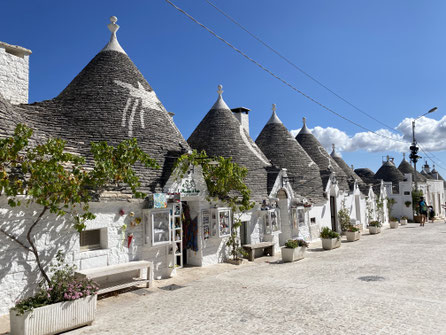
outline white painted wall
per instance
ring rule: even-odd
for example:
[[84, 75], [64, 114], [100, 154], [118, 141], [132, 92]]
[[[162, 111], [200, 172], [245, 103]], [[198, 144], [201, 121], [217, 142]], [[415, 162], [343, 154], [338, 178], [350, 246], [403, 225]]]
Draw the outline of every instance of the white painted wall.
[[[91, 211], [96, 214], [97, 218], [87, 223], [87, 230], [105, 228], [106, 236], [106, 248], [98, 250], [80, 252], [79, 233], [73, 229], [71, 223], [63, 219], [57, 219], [51, 215], [45, 217], [35, 230], [35, 242], [41, 256], [43, 263], [47, 266], [54, 257], [58, 250], [64, 250], [68, 264], [75, 264], [78, 268], [83, 269], [115, 264], [142, 259], [153, 260], [150, 254], [143, 255], [143, 233], [142, 224], [134, 227], [130, 226], [131, 217], [127, 214], [133, 211], [136, 217], [142, 215], [141, 202], [114, 201], [110, 202], [103, 201], [99, 203], [91, 203]], [[15, 301], [32, 294], [41, 278], [32, 253], [26, 251], [0, 232], [0, 292], [2, 292], [0, 302], [0, 315], [6, 314]], [[0, 200], [0, 220], [1, 227], [25, 240], [23, 233], [26, 226], [30, 225], [40, 209], [36, 206], [11, 209], [6, 204], [6, 200], [4, 196]], [[121, 227], [125, 222], [128, 226], [126, 234], [133, 233], [134, 237], [128, 249], [126, 235], [123, 240]], [[118, 213], [121, 208], [126, 213], [122, 216]], [[161, 258], [161, 254], [156, 257]]]
[[4, 98], [13, 104], [28, 103], [29, 77], [29, 57], [30, 51], [24, 52], [25, 49], [0, 42], [0, 94], [2, 94]]

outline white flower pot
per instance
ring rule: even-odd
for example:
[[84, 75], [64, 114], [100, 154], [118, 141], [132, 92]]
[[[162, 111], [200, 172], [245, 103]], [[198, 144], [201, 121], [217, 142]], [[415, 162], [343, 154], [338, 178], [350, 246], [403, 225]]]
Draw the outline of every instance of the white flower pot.
[[379, 234], [381, 231], [381, 227], [371, 226], [369, 226], [369, 233], [372, 234]]
[[31, 311], [26, 312], [22, 315], [17, 315], [16, 310], [10, 310], [10, 321], [11, 335], [39, 335], [54, 334], [66, 331], [86, 325], [91, 325], [95, 316], [97, 299], [97, 295], [92, 295], [87, 297], [71, 301], [67, 301], [36, 308]]
[[408, 220], [406, 219], [401, 219], [400, 222], [401, 225], [406, 225], [408, 222]]
[[399, 222], [397, 221], [390, 221], [390, 227], [391, 229], [395, 229], [398, 228], [399, 224]]
[[329, 239], [322, 238], [322, 245], [323, 249], [328, 250], [334, 249], [340, 247], [341, 245], [341, 239], [335, 238], [331, 238], [333, 239], [327, 238]]
[[344, 234], [346, 234], [347, 241], [352, 242], [353, 242], [360, 239], [361, 233], [360, 231], [352, 232], [348, 231]]
[[281, 248], [282, 260], [284, 262], [291, 262], [303, 259], [305, 255], [306, 247], [302, 246], [304, 247], [290, 248], [283, 247]]
[[176, 268], [174, 267], [168, 267], [164, 269], [164, 277], [166, 278], [170, 278], [176, 276]]

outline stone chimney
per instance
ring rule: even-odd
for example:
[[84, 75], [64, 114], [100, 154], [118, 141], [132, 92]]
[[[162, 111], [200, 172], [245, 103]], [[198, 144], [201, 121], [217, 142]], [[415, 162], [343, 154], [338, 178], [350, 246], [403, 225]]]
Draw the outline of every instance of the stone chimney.
[[251, 110], [245, 107], [237, 107], [230, 110], [234, 113], [234, 115], [239, 121], [241, 125], [242, 125], [249, 135], [249, 119], [248, 112]]
[[8, 101], [13, 104], [28, 103], [29, 83], [29, 57], [31, 51], [22, 47], [8, 44], [4, 42], [0, 42], [0, 94]]

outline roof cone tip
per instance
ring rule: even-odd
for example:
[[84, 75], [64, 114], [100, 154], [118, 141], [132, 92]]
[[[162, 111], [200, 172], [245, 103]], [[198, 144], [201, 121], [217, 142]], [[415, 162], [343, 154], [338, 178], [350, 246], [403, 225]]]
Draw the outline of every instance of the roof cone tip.
[[282, 123], [280, 119], [278, 117], [276, 113], [277, 108], [276, 105], [277, 104], [272, 104], [272, 110], [273, 112], [271, 117], [267, 123], [267, 124], [276, 123]]
[[303, 122], [303, 126], [300, 131], [299, 134], [311, 134], [311, 133], [307, 127], [306, 124], [306, 118], [304, 117], [302, 118]]
[[116, 25], [117, 20], [118, 20], [116, 16], [111, 16], [110, 18], [110, 22], [107, 26], [111, 33], [111, 37], [109, 42], [107, 44], [102, 50], [103, 51], [115, 51], [120, 52], [126, 54], [124, 50], [120, 45], [117, 39], [116, 33], [119, 29], [120, 27], [117, 23]]
[[217, 91], [218, 95], [219, 95], [217, 100], [213, 106], [212, 106], [211, 110], [227, 109], [230, 110], [226, 103], [225, 102], [222, 97], [223, 90], [223, 86], [220, 84], [219, 83]]

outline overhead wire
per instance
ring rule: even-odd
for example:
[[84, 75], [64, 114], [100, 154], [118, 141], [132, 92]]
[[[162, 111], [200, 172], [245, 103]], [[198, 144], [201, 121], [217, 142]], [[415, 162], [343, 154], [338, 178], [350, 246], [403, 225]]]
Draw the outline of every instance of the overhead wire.
[[[250, 31], [243, 25], [230, 15], [217, 6], [216, 4], [209, 0], [204, 0], [221, 14], [256, 40], [279, 57], [287, 63], [310, 79], [325, 89], [344, 102], [352, 107], [356, 110], [385, 127], [397, 133], [405, 135], [404, 133], [397, 129], [388, 125], [372, 116], [331, 89], [326, 85], [319, 80], [314, 77], [297, 65], [287, 57], [263, 40], [258, 36]], [[432, 153], [424, 149], [423, 152], [428, 156], [427, 152], [428, 152], [439, 161], [441, 162], [439, 158]], [[434, 164], [439, 165], [430, 157], [428, 157]]]
[[189, 14], [182, 9], [177, 6], [170, 0], [164, 0], [180, 12], [185, 15], [194, 22], [199, 25], [215, 37], [227, 45], [235, 51], [254, 64], [296, 92], [302, 95], [307, 99], [333, 114], [346, 121], [368, 132], [372, 133], [377, 136], [401, 143], [408, 144], [408, 142], [395, 139], [378, 133], [346, 117], [323, 104], [297, 88], [287, 81], [283, 79], [264, 66], [260, 63], [255, 60], [226, 40], [217, 34], [212, 30], [197, 20]]
[[[337, 112], [300, 90], [290, 83], [284, 79], [277, 75], [266, 67], [254, 59], [219, 35], [185, 11], [169, 0], [164, 0], [169, 4], [178, 11], [189, 18], [192, 21], [200, 26], [222, 42], [224, 43], [236, 52], [276, 79], [304, 97], [308, 100], [316, 104], [325, 110], [350, 123], [361, 129], [371, 133], [379, 137], [387, 139], [396, 142], [403, 143], [407, 145], [411, 142], [408, 142], [393, 138], [376, 132], [348, 118]], [[440, 166], [444, 171], [446, 169], [445, 169]], [[382, 124], [389, 128], [389, 126]], [[390, 127], [394, 131], [395, 129]]]
[[361, 113], [366, 116], [392, 131], [396, 132], [401, 133], [400, 131], [388, 125], [377, 119], [371, 115], [355, 105], [334, 91], [317, 79], [304, 70], [274, 48], [264, 41], [259, 37], [250, 31], [240, 23], [228, 14], [215, 5], [214, 3], [208, 0], [204, 0], [213, 7], [224, 16], [248, 34], [271, 51], [294, 68], [319, 85], [331, 93], [335, 96], [355, 109]]

